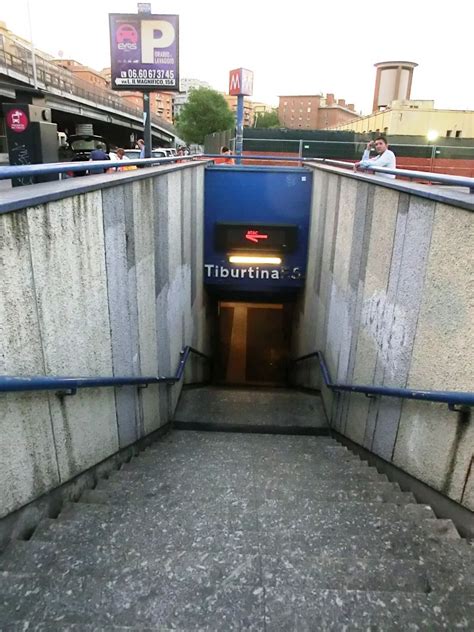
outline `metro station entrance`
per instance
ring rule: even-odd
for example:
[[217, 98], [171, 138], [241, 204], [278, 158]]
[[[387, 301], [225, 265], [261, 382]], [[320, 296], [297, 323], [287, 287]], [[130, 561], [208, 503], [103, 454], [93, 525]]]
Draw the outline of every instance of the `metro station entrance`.
[[287, 368], [290, 351], [291, 328], [293, 308], [292, 303], [254, 303], [219, 301], [218, 306], [218, 347], [216, 351], [216, 383], [224, 384], [274, 386], [284, 386], [287, 382]]

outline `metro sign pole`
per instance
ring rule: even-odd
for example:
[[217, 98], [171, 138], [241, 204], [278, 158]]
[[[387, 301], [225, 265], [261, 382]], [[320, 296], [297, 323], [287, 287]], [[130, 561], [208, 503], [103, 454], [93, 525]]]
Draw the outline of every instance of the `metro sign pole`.
[[243, 146], [244, 107], [244, 96], [251, 96], [253, 93], [253, 72], [242, 68], [230, 71], [229, 77], [229, 95], [237, 96], [236, 129], [235, 153], [237, 154], [237, 164], [241, 164], [241, 158]]

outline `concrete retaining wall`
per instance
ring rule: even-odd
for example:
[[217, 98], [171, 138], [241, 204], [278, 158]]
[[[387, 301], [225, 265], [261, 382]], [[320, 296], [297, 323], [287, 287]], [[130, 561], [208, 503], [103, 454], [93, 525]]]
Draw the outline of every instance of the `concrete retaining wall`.
[[[81, 178], [11, 191], [0, 206], [0, 373], [4, 375], [169, 375], [175, 372], [181, 347], [190, 344], [205, 351], [209, 339], [202, 279], [203, 164], [195, 164]], [[0, 518], [68, 480], [166, 423], [173, 411], [182, 385], [141, 388], [132, 387], [79, 390], [75, 396], [60, 398], [49, 392], [0, 395]], [[190, 382], [202, 376], [202, 368], [196, 361], [187, 373]]]
[[[472, 196], [443, 192], [431, 199], [427, 195], [428, 187], [400, 182], [383, 183], [381, 177], [352, 175], [340, 170], [322, 167], [315, 170], [308, 278], [295, 337], [295, 353], [301, 355], [318, 349], [323, 351], [334, 380], [345, 383], [382, 385], [417, 389], [474, 391], [474, 272], [473, 267], [474, 220]], [[322, 386], [326, 409], [336, 430], [469, 508], [474, 509], [474, 425], [471, 417], [448, 411], [448, 406], [388, 398], [369, 399], [357, 394], [333, 394]], [[316, 362], [306, 362], [299, 369], [299, 382], [311, 387], [322, 387]]]

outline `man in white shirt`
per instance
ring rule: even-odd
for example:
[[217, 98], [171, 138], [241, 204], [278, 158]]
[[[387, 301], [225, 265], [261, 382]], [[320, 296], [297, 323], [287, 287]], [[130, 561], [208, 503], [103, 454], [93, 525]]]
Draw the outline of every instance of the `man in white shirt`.
[[[386, 138], [379, 136], [375, 140], [368, 143], [362, 157], [362, 160], [354, 165], [354, 170], [361, 169], [365, 169], [373, 167], [380, 167], [392, 169], [396, 169], [396, 158], [393, 152], [389, 150]], [[396, 176], [392, 174], [388, 174], [380, 172], [375, 172], [375, 175], [387, 178], [394, 179]], [[377, 156], [370, 158], [370, 151], [373, 146], [377, 152]]]

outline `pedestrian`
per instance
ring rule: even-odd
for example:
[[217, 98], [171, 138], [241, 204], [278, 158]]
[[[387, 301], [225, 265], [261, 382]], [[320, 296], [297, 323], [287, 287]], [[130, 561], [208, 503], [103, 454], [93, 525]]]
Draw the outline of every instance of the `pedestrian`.
[[[382, 136], [377, 136], [374, 141], [369, 141], [360, 162], [355, 163], [354, 168], [354, 172], [358, 169], [369, 169], [372, 167], [380, 167], [392, 169], [396, 169], [396, 159], [395, 155], [388, 147], [387, 139]], [[379, 172], [376, 172], [376, 175], [387, 178], [394, 179], [396, 175]], [[370, 149], [375, 148], [377, 155], [370, 159]]]
[[[90, 161], [101, 161], [110, 160], [110, 156], [101, 149], [95, 149], [91, 151], [89, 158]], [[95, 168], [93, 169], [89, 169], [89, 174], [96, 174], [105, 173], [109, 169], [101, 168]]]
[[[125, 155], [125, 150], [122, 148], [117, 148], [115, 152], [118, 160], [126, 162], [129, 162], [129, 158]], [[116, 171], [120, 171], [120, 172], [124, 171], [135, 170], [137, 166], [133, 165], [129, 165], [125, 164], [124, 165], [116, 168]]]
[[226, 146], [222, 146], [221, 149], [220, 153], [223, 157], [222, 158], [218, 158], [214, 160], [214, 164], [219, 164], [234, 165], [235, 163], [234, 159], [230, 158], [231, 152], [231, 150]]
[[145, 144], [142, 138], [137, 141], [138, 148], [140, 149], [140, 159], [145, 158]]

